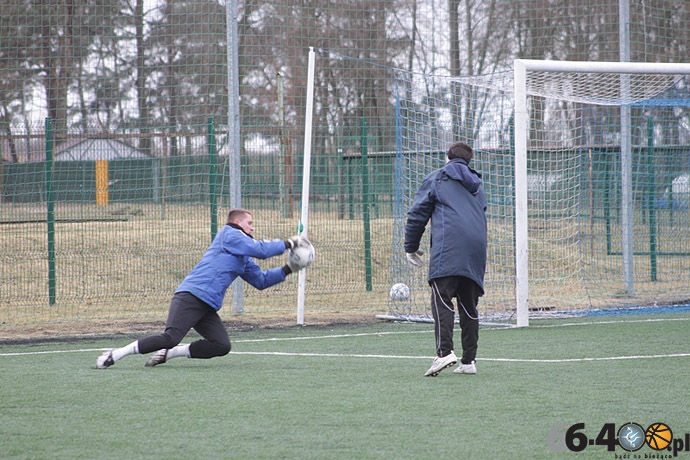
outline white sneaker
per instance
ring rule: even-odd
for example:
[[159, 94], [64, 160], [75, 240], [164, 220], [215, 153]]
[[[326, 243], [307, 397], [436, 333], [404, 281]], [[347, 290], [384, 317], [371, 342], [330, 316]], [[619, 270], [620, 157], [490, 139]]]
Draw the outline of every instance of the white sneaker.
[[112, 356], [112, 351], [105, 351], [104, 353], [97, 358], [97, 362], [96, 365], [98, 369], [105, 369], [115, 364], [113, 357]]
[[475, 361], [470, 362], [472, 363], [466, 364], [460, 363], [460, 364], [453, 372], [457, 374], [476, 374], [477, 372], [476, 368]]
[[145, 367], [153, 367], [166, 362], [167, 360], [167, 355], [168, 349], [162, 349], [157, 351], [154, 355], [149, 358], [145, 364]]
[[431, 367], [426, 371], [425, 376], [436, 376], [444, 369], [452, 366], [457, 363], [457, 358], [453, 351], [449, 354], [444, 357], [436, 357], [433, 362]]

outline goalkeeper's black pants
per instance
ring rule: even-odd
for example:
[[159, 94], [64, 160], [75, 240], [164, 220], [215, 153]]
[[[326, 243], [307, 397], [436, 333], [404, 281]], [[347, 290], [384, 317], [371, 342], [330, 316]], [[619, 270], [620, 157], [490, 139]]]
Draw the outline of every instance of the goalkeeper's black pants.
[[475, 282], [465, 277], [452, 276], [433, 279], [429, 282], [432, 290], [431, 301], [432, 312], [435, 322], [434, 326], [437, 356], [446, 356], [454, 349], [453, 335], [455, 318], [455, 307], [452, 299], [456, 298], [460, 325], [462, 350], [461, 363], [468, 364], [475, 360], [477, 350], [479, 326], [477, 307], [482, 290]]
[[144, 354], [163, 349], [169, 349], [179, 344], [192, 327], [205, 339], [190, 343], [190, 358], [207, 359], [228, 354], [232, 346], [226, 329], [215, 309], [188, 292], [175, 293], [171, 302], [165, 329], [162, 334], [142, 338], [138, 342], [139, 353]]

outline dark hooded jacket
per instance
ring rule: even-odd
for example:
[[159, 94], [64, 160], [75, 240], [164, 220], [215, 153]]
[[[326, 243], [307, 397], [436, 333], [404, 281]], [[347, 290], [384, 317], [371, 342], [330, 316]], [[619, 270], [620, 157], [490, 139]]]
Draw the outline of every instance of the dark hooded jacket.
[[464, 159], [453, 159], [442, 168], [433, 172], [426, 177], [416, 194], [408, 212], [405, 233], [404, 248], [407, 253], [413, 253], [418, 249], [427, 224], [431, 219], [430, 237], [429, 280], [449, 276], [461, 276], [471, 279], [481, 287], [483, 294], [487, 252], [486, 198], [482, 185], [481, 175], [469, 167]]

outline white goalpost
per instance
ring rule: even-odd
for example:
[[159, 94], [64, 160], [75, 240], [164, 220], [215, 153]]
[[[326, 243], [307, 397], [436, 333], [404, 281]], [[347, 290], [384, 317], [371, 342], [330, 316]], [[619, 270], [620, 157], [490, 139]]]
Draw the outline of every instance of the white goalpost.
[[[308, 69], [307, 96], [305, 120], [304, 149], [301, 201], [301, 211], [300, 222], [298, 232], [306, 238], [308, 234], [309, 201], [310, 189], [312, 136], [314, 85], [314, 78], [315, 56], [313, 48], [310, 46], [308, 57]], [[304, 316], [306, 289], [306, 269], [299, 270], [298, 279], [297, 316], [297, 325], [304, 325]]]
[[[550, 98], [568, 103], [587, 104], [598, 106], [614, 106], [620, 108], [620, 126], [614, 130], [620, 147], [620, 235], [625, 291], [624, 295], [634, 299], [636, 294], [634, 280], [635, 266], [635, 207], [633, 201], [634, 180], [633, 175], [632, 132], [630, 108], [661, 96], [685, 76], [690, 75], [690, 64], [631, 63], [621, 62], [583, 62], [549, 61], [519, 59], [514, 61], [515, 142], [515, 292], [517, 327], [529, 325], [530, 303], [530, 240], [528, 191], [530, 187], [528, 173], [528, 154], [531, 133], [535, 131], [534, 113], [530, 114], [529, 98]], [[687, 111], [675, 114], [677, 124], [687, 122]], [[548, 109], [541, 105], [538, 116], [548, 117]], [[653, 126], [648, 144], [654, 145], [655, 132]], [[586, 145], [583, 139], [578, 139], [571, 144]], [[684, 103], [675, 101], [675, 107], [682, 107]], [[680, 85], [680, 89], [687, 90], [686, 82]], [[667, 105], [657, 102], [657, 106], [666, 107], [672, 104]], [[649, 234], [656, 233], [657, 229], [651, 228]], [[652, 209], [646, 209], [651, 216]], [[532, 106], [532, 112], [538, 111]]]

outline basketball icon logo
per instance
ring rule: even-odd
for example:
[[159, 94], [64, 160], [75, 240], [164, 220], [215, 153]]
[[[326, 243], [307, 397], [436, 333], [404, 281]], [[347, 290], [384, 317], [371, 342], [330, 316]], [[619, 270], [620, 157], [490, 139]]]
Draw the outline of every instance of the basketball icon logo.
[[663, 423], [654, 423], [647, 428], [645, 435], [647, 444], [654, 450], [662, 450], [667, 448], [670, 444], [673, 438], [672, 430], [669, 426]]

